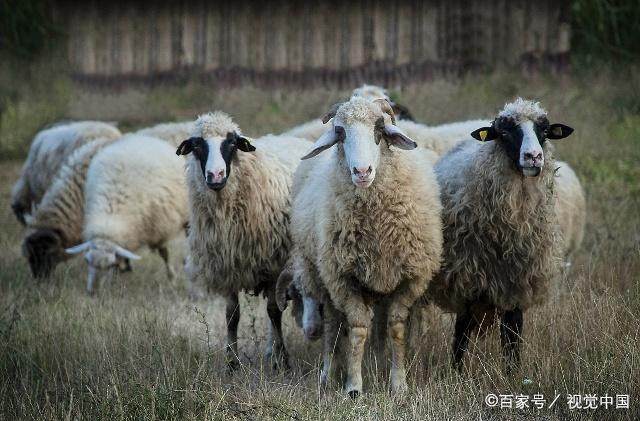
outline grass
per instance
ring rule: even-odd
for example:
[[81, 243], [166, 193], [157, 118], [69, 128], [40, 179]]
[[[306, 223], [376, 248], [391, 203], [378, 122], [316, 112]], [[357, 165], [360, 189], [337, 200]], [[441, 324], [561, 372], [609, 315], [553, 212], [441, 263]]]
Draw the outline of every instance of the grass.
[[[472, 348], [466, 376], [458, 376], [449, 367], [451, 319], [430, 308], [427, 317], [427, 328], [410, 360], [410, 394], [396, 398], [387, 391], [386, 357], [369, 355], [365, 367], [365, 395], [353, 403], [336, 386], [324, 394], [318, 389], [319, 344], [306, 344], [288, 315], [285, 319], [286, 340], [292, 356], [293, 370], [286, 373], [274, 372], [260, 357], [265, 341], [264, 303], [254, 297], [244, 297], [239, 344], [243, 366], [232, 376], [224, 371], [224, 318], [220, 300], [214, 297], [189, 302], [183, 281], [167, 282], [159, 257], [147, 253], [134, 270], [100, 289], [97, 299], [84, 294], [85, 269], [80, 258], [59, 267], [51, 281], [35, 283], [20, 252], [21, 232], [9, 210], [9, 191], [21, 163], [14, 160], [0, 163], [0, 177], [8, 181], [0, 189], [0, 404], [0, 419], [363, 419], [638, 419], [640, 415], [640, 222], [640, 76], [635, 68], [618, 68], [553, 79], [544, 75], [528, 81], [516, 75], [471, 76], [459, 81], [439, 81], [393, 90], [398, 101], [410, 107], [419, 120], [435, 123], [492, 115], [503, 103], [517, 95], [539, 98], [554, 120], [577, 128], [573, 137], [557, 143], [557, 154], [573, 166], [586, 188], [589, 214], [585, 240], [570, 272], [556, 280], [556, 293], [541, 307], [526, 313], [523, 371], [512, 378], [502, 375], [496, 333]], [[99, 93], [63, 83], [64, 105], [42, 98], [41, 105], [57, 111], [49, 117], [117, 119], [127, 129], [159, 121], [190, 118], [202, 111], [219, 108], [229, 111], [249, 135], [277, 131], [319, 115], [346, 92], [265, 92], [250, 88], [214, 92], [199, 84]], [[553, 408], [517, 410], [487, 408], [483, 399], [488, 393], [543, 394], [548, 402], [561, 395]], [[630, 394], [630, 410], [568, 410], [566, 394]], [[10, 144], [18, 152], [28, 137], [4, 112], [0, 133], [14, 136]], [[175, 264], [181, 263], [182, 239], [173, 244]]]

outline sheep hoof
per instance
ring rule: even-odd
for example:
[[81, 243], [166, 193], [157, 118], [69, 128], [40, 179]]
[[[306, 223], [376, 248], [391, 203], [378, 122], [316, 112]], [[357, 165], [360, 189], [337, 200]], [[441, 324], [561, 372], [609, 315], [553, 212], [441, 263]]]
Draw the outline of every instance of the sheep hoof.
[[349, 392], [348, 390], [348, 395], [352, 400], [356, 400], [359, 397], [360, 393], [358, 390], [350, 390]]

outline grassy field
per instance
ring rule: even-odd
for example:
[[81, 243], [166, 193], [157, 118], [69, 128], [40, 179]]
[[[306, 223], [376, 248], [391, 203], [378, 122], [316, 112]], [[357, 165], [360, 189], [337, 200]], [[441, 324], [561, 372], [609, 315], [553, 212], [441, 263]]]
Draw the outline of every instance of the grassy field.
[[[264, 302], [254, 297], [245, 297], [240, 329], [241, 370], [229, 376], [224, 369], [224, 318], [221, 301], [213, 297], [190, 302], [182, 276], [172, 284], [167, 280], [159, 257], [147, 253], [131, 274], [124, 275], [100, 289], [96, 299], [84, 294], [86, 271], [80, 258], [59, 267], [52, 279], [38, 283], [32, 279], [20, 251], [22, 232], [9, 210], [9, 192], [21, 164], [16, 160], [0, 162], [0, 176], [3, 180], [0, 195], [0, 419], [415, 419], [638, 419], [640, 415], [640, 97], [640, 74], [636, 68], [624, 68], [571, 77], [523, 79], [513, 75], [470, 77], [460, 81], [440, 81], [393, 90], [397, 100], [411, 108], [419, 121], [437, 123], [491, 115], [506, 101], [518, 95], [540, 99], [554, 122], [565, 122], [577, 130], [571, 138], [558, 142], [557, 155], [571, 164], [581, 178], [588, 196], [588, 222], [584, 244], [571, 270], [557, 280], [557, 293], [543, 306], [526, 313], [523, 372], [508, 378], [501, 373], [499, 342], [495, 333], [472, 348], [466, 375], [460, 376], [449, 368], [449, 348], [452, 326], [450, 318], [432, 308], [428, 326], [410, 363], [410, 393], [400, 397], [389, 395], [385, 357], [370, 355], [365, 368], [365, 395], [353, 402], [336, 387], [324, 393], [319, 390], [320, 344], [306, 344], [289, 316], [285, 318], [286, 342], [292, 357], [292, 371], [278, 374], [260, 360], [266, 331]], [[231, 113], [246, 133], [254, 135], [283, 129], [321, 115], [329, 104], [344, 96], [346, 92], [264, 92], [249, 88], [218, 92], [198, 85], [112, 92], [90, 92], [61, 82], [55, 86], [60, 97], [39, 96], [11, 103], [0, 118], [0, 146], [7, 156], [16, 156], [26, 150], [24, 142], [48, 118], [96, 118], [119, 121], [125, 129], [160, 121], [193, 118], [198, 112], [221, 108]], [[630, 409], [569, 410], [567, 394], [630, 395]], [[543, 394], [547, 402], [544, 409], [490, 409], [484, 401], [486, 394]], [[33, 109], [47, 112], [27, 128], [22, 125]], [[182, 240], [177, 240], [173, 248], [176, 266], [182, 259]], [[561, 395], [552, 408], [548, 407], [557, 395]]]

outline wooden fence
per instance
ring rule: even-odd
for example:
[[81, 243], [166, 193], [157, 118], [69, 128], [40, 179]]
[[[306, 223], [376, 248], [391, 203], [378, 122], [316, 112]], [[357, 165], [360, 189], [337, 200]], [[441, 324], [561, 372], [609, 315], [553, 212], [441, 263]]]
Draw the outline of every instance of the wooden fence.
[[569, 47], [568, 3], [562, 0], [465, 0], [404, 1], [400, 0], [312, 1], [254, 1], [238, 0], [231, 2], [206, 1], [124, 2], [100, 2], [93, 0], [80, 5], [57, 3], [56, 15], [68, 34], [67, 47], [72, 73], [77, 80], [99, 83], [133, 81], [150, 82], [175, 79], [202, 78], [226, 85], [249, 83], [260, 85], [325, 85], [352, 86], [366, 81], [390, 85], [447, 74], [491, 68], [523, 66], [531, 71], [542, 66], [558, 69], [566, 66]]

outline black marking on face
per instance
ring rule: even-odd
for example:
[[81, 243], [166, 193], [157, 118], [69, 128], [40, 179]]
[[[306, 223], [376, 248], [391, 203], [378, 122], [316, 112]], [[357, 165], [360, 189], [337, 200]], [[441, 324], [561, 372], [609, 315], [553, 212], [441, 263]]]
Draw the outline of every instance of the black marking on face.
[[222, 189], [225, 185], [231, 171], [231, 163], [238, 150], [249, 152], [255, 151], [255, 147], [250, 144], [249, 140], [241, 136], [234, 132], [228, 132], [225, 139], [220, 143], [220, 153], [226, 165], [225, 177], [221, 182], [215, 183], [211, 182], [209, 174], [207, 174], [206, 168], [210, 150], [210, 145], [203, 137], [193, 137], [184, 141], [179, 147], [176, 153], [179, 155], [185, 155], [192, 153], [199, 162], [203, 176], [208, 187], [216, 191]]
[[38, 278], [48, 277], [56, 266], [63, 258], [61, 239], [60, 235], [57, 231], [49, 229], [42, 229], [34, 232], [25, 238], [23, 245], [23, 253], [28, 261], [33, 277]]
[[[496, 132], [498, 144], [501, 145], [518, 170], [523, 170], [520, 161], [520, 153], [523, 141], [524, 135], [521, 125], [516, 123], [515, 119], [508, 117], [500, 117], [493, 121], [492, 125]], [[541, 147], [543, 146], [546, 140], [545, 133], [550, 124], [546, 117], [542, 117], [533, 122], [534, 131]]]

